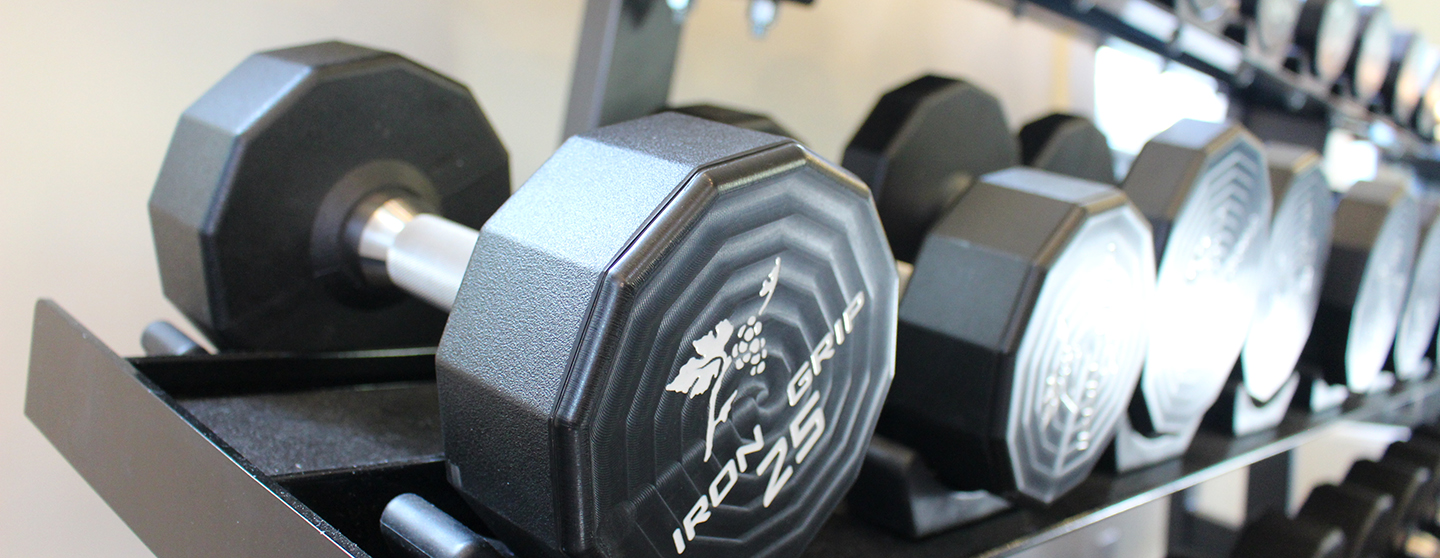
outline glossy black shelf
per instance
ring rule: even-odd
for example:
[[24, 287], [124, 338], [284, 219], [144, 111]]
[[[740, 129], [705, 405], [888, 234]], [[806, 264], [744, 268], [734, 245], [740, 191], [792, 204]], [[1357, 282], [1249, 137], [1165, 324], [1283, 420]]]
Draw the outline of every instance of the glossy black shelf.
[[[487, 532], [444, 479], [431, 350], [395, 350], [312, 356], [278, 355], [234, 355], [121, 359], [56, 304], [43, 300], [37, 305], [25, 414], [138, 536], [161, 558], [196, 556], [351, 558], [392, 556], [379, 535], [378, 517], [386, 501], [402, 492], [416, 492], [479, 532]], [[1100, 472], [1047, 509], [1020, 507], [921, 541], [898, 538], [840, 511], [830, 520], [808, 552], [808, 556], [1004, 556], [1035, 547], [1076, 530], [1297, 447], [1343, 420], [1367, 420], [1409, 425], [1434, 419], [1440, 412], [1440, 380], [1429, 380], [1350, 400], [1341, 408], [1320, 416], [1292, 411], [1277, 429], [1240, 438], [1202, 431], [1184, 459], [1118, 476]]]
[[986, 0], [1016, 13], [1065, 31], [1095, 38], [1115, 37], [1211, 76], [1232, 92], [1232, 97], [1252, 106], [1261, 106], [1297, 115], [1324, 120], [1328, 127], [1344, 129], [1373, 141], [1395, 160], [1440, 160], [1440, 150], [1388, 116], [1374, 112], [1353, 99], [1335, 93], [1315, 79], [1254, 57], [1239, 43], [1185, 22], [1168, 8], [1147, 0]]

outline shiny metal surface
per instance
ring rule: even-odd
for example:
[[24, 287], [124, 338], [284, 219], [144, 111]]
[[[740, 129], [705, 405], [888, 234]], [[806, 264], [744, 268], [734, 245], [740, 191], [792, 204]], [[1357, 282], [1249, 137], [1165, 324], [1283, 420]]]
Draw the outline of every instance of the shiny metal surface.
[[[1381, 371], [1390, 352], [1396, 335], [1418, 244], [1419, 215], [1416, 203], [1408, 197], [1395, 206], [1377, 234], [1377, 238], [1368, 258], [1355, 301], [1347, 344], [1346, 363], [1348, 383], [1352, 392], [1367, 391]], [[1362, 182], [1356, 188], [1373, 186]]]
[[1357, 100], [1367, 104], [1375, 99], [1382, 87], [1389, 69], [1395, 31], [1391, 13], [1382, 6], [1366, 7], [1363, 20], [1365, 27], [1360, 30], [1355, 47], [1354, 94]]
[[413, 295], [445, 311], [451, 310], [479, 235], [478, 231], [429, 213], [423, 213], [407, 199], [396, 197], [383, 202], [366, 218], [356, 246], [363, 268], [383, 267], [388, 282]]

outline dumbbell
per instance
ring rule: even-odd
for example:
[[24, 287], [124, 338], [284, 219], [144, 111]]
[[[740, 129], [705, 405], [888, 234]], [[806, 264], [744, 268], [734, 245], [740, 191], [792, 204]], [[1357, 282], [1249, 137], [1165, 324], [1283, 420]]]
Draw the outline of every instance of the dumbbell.
[[1395, 32], [1390, 13], [1382, 4], [1359, 7], [1358, 29], [1353, 48], [1339, 85], [1363, 105], [1368, 106], [1375, 101], [1381, 91], [1389, 71]]
[[1383, 86], [1380, 99], [1385, 112], [1402, 125], [1408, 125], [1414, 121], [1415, 114], [1426, 84], [1427, 73], [1431, 71], [1428, 51], [1431, 47], [1418, 32], [1399, 31], [1395, 36], [1389, 70]]
[[1373, 536], [1386, 527], [1395, 508], [1395, 501], [1389, 494], [1369, 488], [1348, 483], [1338, 485], [1326, 484], [1315, 487], [1300, 508], [1297, 517], [1338, 528], [1345, 534], [1345, 546], [1341, 556], [1345, 558], [1359, 558], [1379, 555], [1386, 542], [1383, 537]]
[[1114, 446], [1113, 467], [1123, 472], [1177, 457], [1187, 449], [1204, 415], [1222, 391], [1245, 344], [1259, 298], [1273, 202], [1264, 151], [1258, 140], [1239, 125], [1182, 120], [1147, 143], [1135, 159], [1121, 187], [1142, 210], [1156, 231], [1154, 249], [1159, 259], [1155, 300], [1148, 322], [1150, 338], [1145, 367]]
[[1398, 326], [1418, 243], [1418, 209], [1413, 199], [1398, 185], [1360, 181], [1340, 198], [1335, 214], [1331, 254], [1326, 265], [1320, 303], [1313, 328], [1301, 359], [1319, 367], [1325, 380], [1331, 384], [1347, 386], [1352, 392], [1361, 393], [1370, 390], [1390, 354]]
[[1115, 166], [1113, 154], [1103, 133], [1090, 120], [1072, 114], [1056, 113], [1041, 118], [1024, 125], [1018, 134], [1023, 165], [1060, 174], [1107, 184], [1115, 184]]
[[1239, 5], [1238, 0], [1162, 0], [1162, 4], [1171, 7], [1182, 20], [1215, 34], [1220, 34], [1237, 18]]
[[1359, 8], [1355, 0], [1305, 0], [1297, 22], [1294, 34], [1294, 50], [1285, 65], [1293, 71], [1313, 77], [1326, 87], [1333, 85], [1343, 74], [1350, 58], [1359, 29]]
[[1340, 558], [1345, 548], [1345, 535], [1339, 528], [1304, 518], [1290, 518], [1278, 510], [1267, 513], [1243, 527], [1229, 556], [1233, 558]]
[[1433, 363], [1426, 363], [1426, 355], [1434, 348], [1437, 337], [1437, 326], [1440, 322], [1440, 227], [1436, 227], [1436, 207], [1427, 207], [1426, 212], [1430, 214], [1423, 217], [1422, 235], [1398, 327], [1392, 358], [1396, 375], [1400, 380], [1413, 380], [1424, 376], [1432, 369]]
[[[478, 230], [443, 216], [492, 199], [482, 163], [505, 161], [498, 140], [464, 87], [399, 56], [335, 42], [255, 54], [186, 111], [154, 195], [157, 241], [180, 242], [159, 219], [200, 214], [230, 233], [222, 243], [198, 226], [184, 240], [201, 247], [199, 262], [172, 248], [159, 249], [167, 280], [204, 286], [199, 309], [234, 312], [268, 304], [303, 305], [306, 316], [284, 318], [268, 305], [246, 315], [268, 320], [245, 325], [260, 332], [298, 327], [288, 320], [387, 330], [414, 326], [387, 318], [393, 305], [429, 304], [450, 312], [435, 357], [448, 480], [495, 533], [522, 556], [796, 555], [813, 537], [855, 478], [893, 373], [897, 277], [869, 192], [860, 181], [787, 139], [676, 114], [650, 116], [572, 137]], [[334, 281], [314, 269], [316, 244], [350, 274]], [[418, 130], [477, 146], [471, 153], [452, 155], [450, 143], [425, 140]], [[214, 136], [231, 115], [253, 124], [230, 137]], [[280, 343], [287, 332], [255, 337]], [[253, 296], [227, 299], [241, 286]]]
[[1440, 512], [1440, 441], [1433, 437], [1433, 433], [1427, 433], [1417, 430], [1410, 440], [1391, 443], [1384, 453], [1382, 460], [1409, 463], [1419, 466], [1429, 471], [1431, 480], [1425, 492], [1416, 498], [1412, 511], [1419, 520], [1421, 527], [1433, 533], [1440, 533], [1440, 528], [1436, 527], [1437, 516]]
[[1292, 41], [1302, 4], [1302, 0], [1240, 0], [1240, 17], [1226, 28], [1226, 35], [1244, 46], [1249, 54], [1258, 60], [1262, 60], [1272, 67], [1281, 67], [1291, 47]]
[[951, 490], [981, 490], [1050, 503], [1083, 480], [1101, 456], [1133, 386], [1144, 351], [1146, 313], [1155, 275], [1150, 228], [1139, 211], [1114, 187], [1024, 167], [998, 99], [972, 84], [939, 76], [923, 76], [883, 95], [846, 148], [843, 164], [871, 185], [895, 255], [914, 267], [901, 299], [896, 378], [879, 425], [880, 434], [916, 450]]
[[797, 136], [783, 127], [776, 121], [765, 114], [751, 112], [710, 104], [696, 104], [672, 108], [667, 110], [734, 126], [779, 136], [794, 138], [798, 140]]
[[1309, 149], [1283, 144], [1271, 144], [1266, 147], [1270, 183], [1275, 203], [1274, 215], [1270, 225], [1270, 241], [1264, 257], [1265, 269], [1261, 294], [1245, 345], [1235, 367], [1246, 393], [1255, 401], [1264, 404], [1277, 395], [1291, 377], [1311, 331], [1320, 299], [1322, 276], [1329, 255], [1333, 224], [1334, 198], [1323, 172], [1319, 154]]
[[1376, 528], [1371, 536], [1375, 540], [1373, 547], [1388, 556], [1404, 550], [1409, 539], [1419, 530], [1422, 520], [1417, 507], [1419, 501], [1431, 494], [1431, 471], [1425, 467], [1406, 461], [1392, 458], [1379, 461], [1361, 460], [1354, 463], [1344, 478], [1344, 484], [1366, 487], [1389, 495], [1393, 501], [1393, 510]]

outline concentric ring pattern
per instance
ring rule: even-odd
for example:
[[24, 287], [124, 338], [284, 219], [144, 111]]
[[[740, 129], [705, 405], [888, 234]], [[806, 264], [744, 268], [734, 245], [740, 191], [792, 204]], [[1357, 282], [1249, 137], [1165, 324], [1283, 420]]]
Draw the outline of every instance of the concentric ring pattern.
[[1112, 438], [1144, 362], [1146, 342], [1146, 319], [1155, 283], [1153, 241], [1144, 217], [1128, 204], [1091, 217], [1078, 230], [1046, 275], [1028, 325], [1017, 349], [1015, 374], [1006, 437], [1019, 491], [1049, 501], [1084, 480]]
[[1415, 378], [1425, 373], [1424, 357], [1430, 345], [1434, 341], [1437, 325], [1440, 321], [1440, 227], [1431, 225], [1421, 244], [1397, 334], [1394, 356], [1396, 372], [1402, 379]]
[[1345, 361], [1347, 383], [1352, 391], [1364, 391], [1370, 387], [1380, 372], [1394, 343], [1412, 269], [1414, 265], [1419, 226], [1418, 209], [1413, 200], [1406, 197], [1390, 211], [1368, 256], [1353, 310], [1347, 339]]
[[629, 314], [609, 329], [617, 355], [603, 384], [592, 387], [595, 397], [577, 439], [588, 442], [580, 458], [594, 507], [581, 512], [592, 520], [583, 532], [605, 556], [764, 556], [796, 554], [811, 540], [855, 477], [893, 375], [897, 285], [893, 261], [868, 195], [804, 164], [723, 190], [647, 270], [624, 298]]
[[1241, 356], [1243, 382], [1250, 395], [1260, 401], [1267, 401], [1281, 389], [1290, 376], [1309, 337], [1319, 303], [1325, 266], [1328, 258], [1333, 220], [1332, 195], [1322, 171], [1317, 166], [1294, 177], [1283, 198], [1277, 203], [1266, 254], [1262, 288], [1255, 317]]
[[1271, 197], [1263, 154], [1251, 143], [1238, 138], [1211, 156], [1180, 210], [1160, 258], [1150, 341], [1137, 396], [1142, 397], [1153, 428], [1159, 432], [1180, 432], [1196, 422], [1218, 396], [1244, 344], [1258, 296], [1271, 209]]

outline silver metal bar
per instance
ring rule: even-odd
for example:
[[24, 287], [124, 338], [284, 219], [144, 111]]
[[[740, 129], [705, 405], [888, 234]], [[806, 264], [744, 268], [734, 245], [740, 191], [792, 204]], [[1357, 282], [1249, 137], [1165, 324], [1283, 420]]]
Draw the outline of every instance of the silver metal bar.
[[652, 114], [666, 106], [676, 60], [683, 16], [660, 0], [587, 0], [574, 71], [568, 110], [561, 139], [602, 126]]
[[383, 269], [389, 283], [447, 312], [452, 308], [479, 235], [478, 231], [436, 215], [422, 212], [404, 198], [393, 198], [381, 204], [366, 217], [356, 248], [364, 266]]

